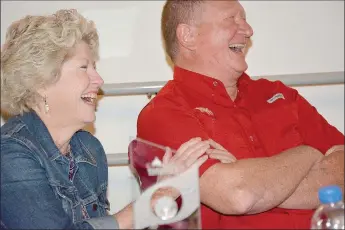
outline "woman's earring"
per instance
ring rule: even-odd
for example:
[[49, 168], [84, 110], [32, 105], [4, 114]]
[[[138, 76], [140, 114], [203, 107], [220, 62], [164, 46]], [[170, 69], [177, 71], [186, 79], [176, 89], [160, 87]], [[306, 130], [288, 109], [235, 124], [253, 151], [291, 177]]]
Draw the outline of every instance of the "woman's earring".
[[49, 106], [47, 102], [47, 98], [48, 97], [44, 96], [44, 103], [45, 113], [47, 114], [49, 111]]

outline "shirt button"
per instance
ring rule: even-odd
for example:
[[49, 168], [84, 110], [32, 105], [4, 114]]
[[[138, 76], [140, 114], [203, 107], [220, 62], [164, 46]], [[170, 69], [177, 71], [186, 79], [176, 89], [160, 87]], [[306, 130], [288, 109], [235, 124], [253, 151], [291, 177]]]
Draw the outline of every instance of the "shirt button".
[[254, 140], [253, 136], [251, 136], [249, 137], [252, 142], [254, 141]]
[[97, 204], [93, 204], [92, 208], [94, 212], [95, 211], [98, 209], [98, 205]]
[[217, 80], [216, 82], [215, 80], [213, 83], [214, 86], [217, 86], [218, 84]]

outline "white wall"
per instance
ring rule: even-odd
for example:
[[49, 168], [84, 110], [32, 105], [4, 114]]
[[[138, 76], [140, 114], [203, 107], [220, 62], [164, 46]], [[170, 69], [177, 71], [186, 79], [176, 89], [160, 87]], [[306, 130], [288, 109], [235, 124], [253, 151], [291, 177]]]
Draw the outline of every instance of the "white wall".
[[[252, 39], [252, 45], [247, 58], [249, 66], [248, 73], [253, 76], [264, 76], [280, 74], [294, 74], [316, 72], [344, 71], [344, 1], [241, 1], [247, 12], [247, 19], [254, 29], [254, 35]], [[28, 14], [49, 14], [61, 8], [75, 8], [89, 18], [95, 21], [100, 34], [100, 50], [101, 58], [98, 68], [106, 83], [146, 81], [162, 81], [171, 79], [172, 73], [166, 62], [160, 36], [160, 15], [164, 1], [35, 1], [1, 1], [1, 44], [3, 44], [6, 30], [10, 23]], [[105, 97], [100, 100], [95, 126], [95, 134], [102, 142], [108, 153], [114, 153], [127, 152], [127, 146], [131, 137], [136, 136], [136, 119], [140, 110], [149, 100], [144, 96], [130, 96], [126, 97]], [[344, 132], [344, 85], [331, 86], [303, 87], [298, 89], [325, 117], [341, 131]], [[112, 212], [116, 211], [136, 196], [137, 192], [133, 178], [126, 167], [109, 168], [110, 176], [109, 198], [112, 204]]]

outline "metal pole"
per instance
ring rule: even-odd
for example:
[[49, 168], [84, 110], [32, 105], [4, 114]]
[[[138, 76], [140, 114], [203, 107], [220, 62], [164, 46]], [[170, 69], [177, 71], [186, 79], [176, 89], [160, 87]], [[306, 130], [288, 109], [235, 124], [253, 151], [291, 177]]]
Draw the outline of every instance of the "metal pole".
[[[254, 79], [264, 78], [268, 80], [273, 81], [280, 80], [285, 84], [291, 86], [310, 86], [323, 85], [340, 84], [344, 84], [344, 71], [337, 72], [314, 73], [298, 74], [275, 75], [260, 77], [251, 77]], [[106, 96], [127, 95], [144, 95], [142, 94], [150, 95], [155, 94], [168, 82], [164, 81], [158, 81], [154, 82], [144, 82], [122, 83], [114, 83], [104, 84], [101, 94]]]

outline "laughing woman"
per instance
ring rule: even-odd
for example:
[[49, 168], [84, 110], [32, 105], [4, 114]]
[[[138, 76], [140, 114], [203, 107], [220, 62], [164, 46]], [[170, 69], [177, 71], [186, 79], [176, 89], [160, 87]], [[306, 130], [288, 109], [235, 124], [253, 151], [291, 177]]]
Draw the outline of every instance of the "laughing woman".
[[[102, 146], [96, 138], [81, 128], [95, 120], [95, 99], [103, 81], [95, 69], [98, 58], [98, 34], [92, 22], [87, 20], [74, 10], [61, 10], [51, 16], [28, 16], [12, 24], [7, 31], [6, 40], [1, 52], [1, 107], [14, 115], [1, 128], [1, 223], [8, 228], [21, 229], [98, 229], [132, 228], [132, 205], [130, 204], [121, 211], [113, 215], [108, 215], [109, 204], [106, 195], [108, 179], [108, 171], [106, 157]], [[188, 155], [189, 159], [187, 164], [172, 157], [168, 163], [174, 164], [184, 170], [193, 163], [202, 164], [208, 156], [200, 157], [209, 146], [208, 142], [192, 139], [179, 148], [178, 153]]]

